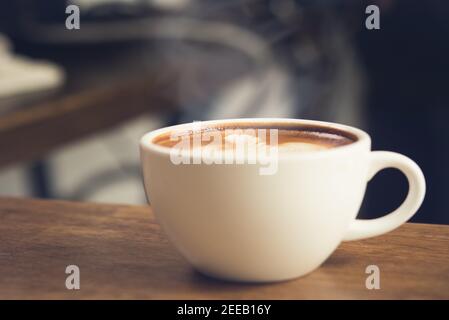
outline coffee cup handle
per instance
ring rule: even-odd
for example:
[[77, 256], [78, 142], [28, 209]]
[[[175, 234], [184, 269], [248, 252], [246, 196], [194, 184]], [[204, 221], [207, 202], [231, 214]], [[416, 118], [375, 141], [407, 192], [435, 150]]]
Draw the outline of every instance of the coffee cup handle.
[[406, 156], [397, 153], [384, 151], [375, 151], [370, 153], [370, 164], [368, 178], [368, 182], [376, 174], [380, 171], [387, 168], [395, 168], [404, 173], [408, 181], [409, 187], [407, 196], [403, 203], [394, 211], [380, 218], [365, 220], [356, 219], [350, 224], [346, 234], [342, 240], [345, 241], [357, 240], [377, 236], [392, 231], [410, 219], [416, 212], [422, 203], [424, 198], [426, 186], [424, 176], [421, 170], [417, 164]]

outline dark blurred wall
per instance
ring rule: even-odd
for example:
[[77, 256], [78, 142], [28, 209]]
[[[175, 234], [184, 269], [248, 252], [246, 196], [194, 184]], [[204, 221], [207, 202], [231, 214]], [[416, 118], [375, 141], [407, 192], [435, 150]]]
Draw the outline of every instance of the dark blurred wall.
[[[369, 80], [368, 109], [367, 116], [369, 131], [373, 139], [373, 149], [382, 150], [393, 150], [404, 154], [414, 159], [421, 167], [427, 180], [427, 194], [423, 206], [412, 220], [418, 222], [449, 224], [449, 79], [449, 2], [445, 1], [383, 1], [387, 6], [381, 8], [381, 29], [374, 31], [362, 29], [357, 38], [358, 45]], [[362, 210], [368, 216], [381, 215], [395, 208], [401, 201], [398, 194], [405, 196], [407, 185], [404, 177], [397, 173], [386, 172], [377, 176], [370, 185], [368, 197]]]

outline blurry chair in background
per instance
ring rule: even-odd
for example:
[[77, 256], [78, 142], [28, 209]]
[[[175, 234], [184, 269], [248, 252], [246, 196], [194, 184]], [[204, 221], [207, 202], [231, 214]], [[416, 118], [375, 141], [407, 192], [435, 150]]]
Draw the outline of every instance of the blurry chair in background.
[[[174, 78], [163, 86], [176, 107], [158, 110], [157, 116], [160, 125], [199, 120], [245, 117], [298, 117], [340, 122], [369, 129], [373, 137], [374, 149], [396, 150], [412, 157], [422, 166], [428, 182], [429, 195], [414, 221], [448, 223], [447, 181], [448, 143], [445, 128], [448, 98], [444, 80], [447, 73], [448, 42], [447, 7], [436, 0], [423, 3], [403, 1], [378, 1], [381, 8], [381, 30], [369, 31], [365, 29], [365, 4], [359, 1], [251, 0], [219, 0], [121, 1], [117, 0], [83, 1], [18, 0], [13, 2], [2, 0], [0, 4], [8, 3], [9, 12], [0, 11], [0, 27], [12, 38], [20, 53], [53, 60], [63, 65], [67, 73], [68, 86], [77, 86], [78, 60], [93, 71], [89, 79], [82, 80], [93, 85], [119, 78], [126, 84], [135, 72], [145, 70], [152, 79], [158, 79], [169, 73]], [[406, 190], [404, 184], [390, 183], [387, 189], [381, 175], [371, 183], [361, 217], [370, 217], [386, 212], [401, 200], [396, 198], [397, 189]], [[64, 29], [65, 6], [71, 2], [81, 7], [81, 30], [72, 31]], [[137, 153], [110, 144], [108, 148], [114, 159], [120, 159], [123, 153], [132, 153], [129, 163], [138, 162]], [[128, 59], [135, 62], [129, 70], [112, 68], [118, 61]], [[124, 53], [137, 49], [139, 60]], [[136, 137], [125, 141], [130, 145], [136, 142]], [[134, 182], [140, 185], [137, 173]], [[100, 185], [88, 179], [90, 185]], [[81, 192], [74, 192], [81, 197], [86, 196]], [[375, 185], [382, 185], [382, 191]]]
[[[169, 89], [177, 107], [174, 113], [161, 112], [158, 116], [168, 124], [196, 120], [245, 117], [303, 117], [339, 121], [356, 124], [360, 88], [356, 62], [352, 58], [351, 45], [345, 34], [344, 26], [337, 17], [338, 9], [332, 3], [316, 4], [300, 1], [174, 1], [169, 2], [148, 1], [65, 1], [57, 2], [20, 0], [9, 4], [10, 11], [2, 20], [5, 30], [13, 39], [20, 53], [40, 58], [49, 58], [59, 63], [67, 70], [67, 87], [77, 87], [81, 78], [84, 85], [94, 86], [118, 77], [126, 81], [134, 73], [123, 69], [116, 73], [111, 56], [121, 57], [117, 52], [133, 50], [137, 46], [146, 48], [139, 52], [141, 69], [151, 69], [155, 78], [173, 71], [175, 80]], [[81, 12], [81, 30], [65, 30], [65, 6], [70, 3], [79, 4]], [[88, 78], [76, 76], [85, 68], [95, 70]], [[120, 160], [123, 148], [115, 148], [109, 144], [108, 150], [118, 152], [115, 157]], [[89, 185], [103, 185], [93, 182], [95, 178], [89, 178]], [[139, 69], [139, 63], [133, 63], [129, 67]], [[119, 170], [134, 167], [121, 164]], [[109, 177], [121, 177], [111, 170]], [[55, 190], [51, 196], [62, 196]], [[74, 191], [79, 197], [86, 193]], [[102, 172], [101, 177], [108, 177], [107, 172]], [[129, 59], [129, 55], [124, 54], [122, 59]], [[100, 180], [112, 182], [112, 178]], [[82, 190], [90, 189], [83, 184]]]

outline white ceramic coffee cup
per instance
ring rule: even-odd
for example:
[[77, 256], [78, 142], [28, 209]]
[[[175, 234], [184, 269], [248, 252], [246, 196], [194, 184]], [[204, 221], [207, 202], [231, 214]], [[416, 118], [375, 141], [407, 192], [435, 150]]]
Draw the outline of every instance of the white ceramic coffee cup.
[[[261, 119], [235, 119], [202, 122], [204, 126], [231, 123], [270, 123], [319, 126], [344, 131], [358, 140], [351, 144], [317, 152], [280, 153], [278, 157], [278, 171], [272, 175], [259, 175], [258, 165], [250, 164], [226, 165], [214, 164], [174, 165], [170, 159], [170, 149], [153, 143], [153, 139], [162, 134], [191, 128], [192, 123], [164, 128], [145, 134], [140, 141], [141, 159], [146, 192], [156, 216], [169, 238], [183, 255], [195, 268], [208, 275], [230, 280], [260, 282], [285, 280], [305, 275], [320, 266], [332, 253], [342, 241], [356, 240], [377, 236], [388, 232], [400, 226], [413, 216], [422, 203], [425, 193], [425, 181], [422, 171], [412, 160], [398, 153], [383, 151], [371, 151], [370, 136], [362, 130], [339, 124], [306, 120], [265, 118]], [[398, 209], [380, 218], [369, 220], [355, 219], [364, 196], [367, 183], [379, 170], [392, 167], [404, 172], [409, 184], [408, 196]]]

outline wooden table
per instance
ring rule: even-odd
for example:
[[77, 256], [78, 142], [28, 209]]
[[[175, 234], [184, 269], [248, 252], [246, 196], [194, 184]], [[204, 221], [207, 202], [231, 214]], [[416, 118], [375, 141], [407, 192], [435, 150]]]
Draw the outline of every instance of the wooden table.
[[[166, 240], [149, 207], [145, 206], [113, 205], [9, 198], [0, 198], [0, 299], [128, 299], [132, 298], [145, 299], [309, 299], [313, 298], [358, 299], [449, 299], [449, 226], [416, 224], [408, 224], [387, 235], [367, 240], [343, 243], [333, 255], [316, 271], [304, 277], [291, 281], [272, 284], [244, 284], [224, 282], [205, 277], [192, 269]], [[81, 290], [66, 290], [65, 285], [65, 267], [74, 264], [80, 267]], [[373, 263], [380, 268], [381, 278], [379, 290], [367, 290], [365, 286], [365, 268]]]

